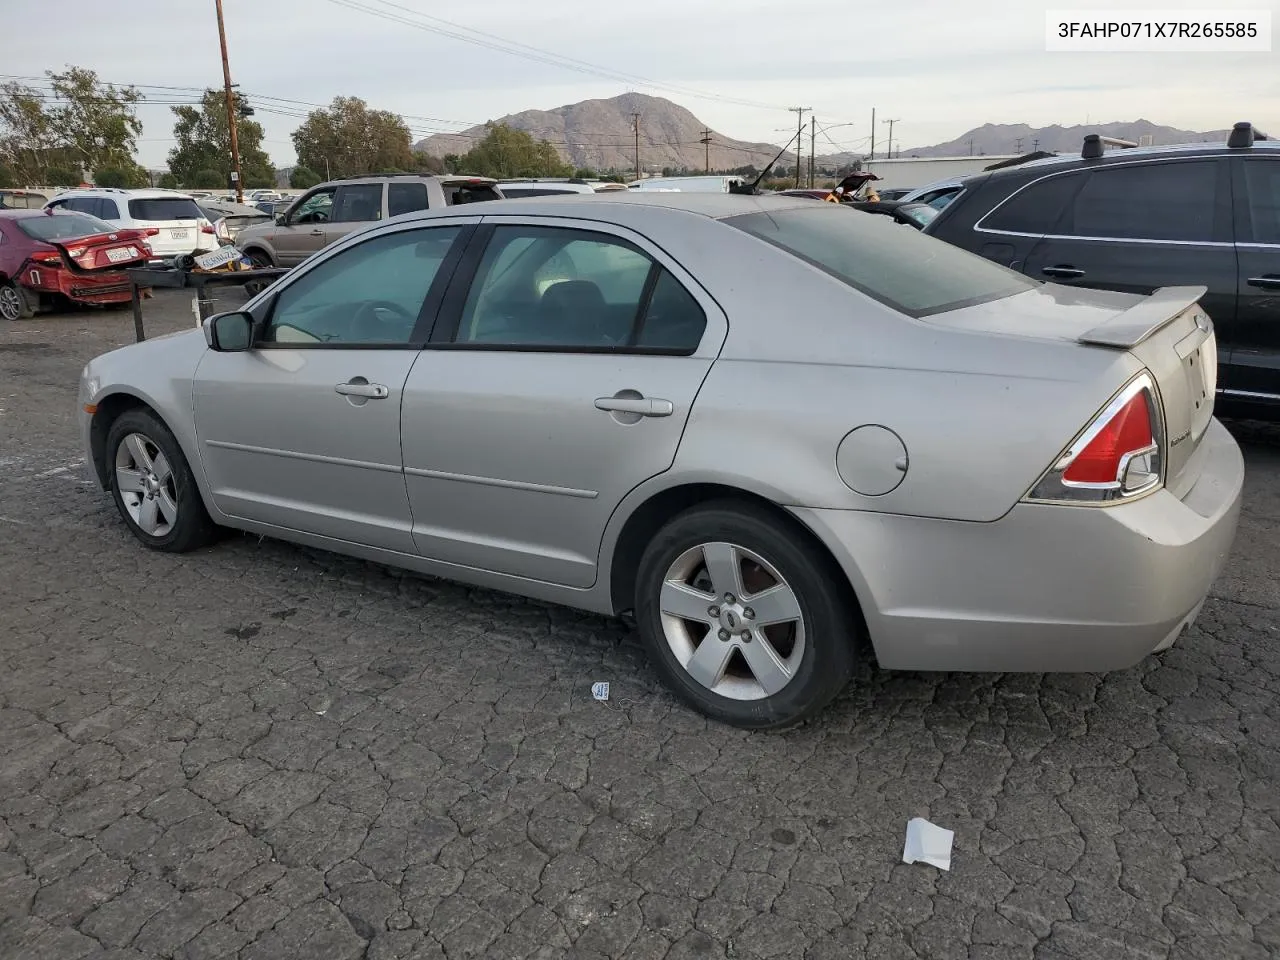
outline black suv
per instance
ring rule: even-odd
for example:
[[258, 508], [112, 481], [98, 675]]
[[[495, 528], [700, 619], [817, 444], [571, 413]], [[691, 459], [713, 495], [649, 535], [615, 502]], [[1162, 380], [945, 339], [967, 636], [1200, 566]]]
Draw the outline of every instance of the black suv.
[[1201, 303], [1215, 323], [1219, 357], [1217, 413], [1280, 420], [1280, 143], [1239, 122], [1226, 143], [1104, 150], [1104, 139], [1090, 134], [1079, 157], [1053, 157], [968, 178], [960, 195], [927, 226], [925, 232], [1035, 278], [1056, 283], [1142, 293], [1170, 285], [1205, 285], [1209, 289]]

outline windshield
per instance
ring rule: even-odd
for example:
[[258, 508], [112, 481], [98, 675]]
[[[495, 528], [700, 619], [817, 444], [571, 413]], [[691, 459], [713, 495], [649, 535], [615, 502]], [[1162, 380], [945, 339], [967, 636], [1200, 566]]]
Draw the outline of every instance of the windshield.
[[923, 227], [930, 223], [937, 215], [939, 210], [931, 205], [918, 205], [910, 204], [898, 209], [902, 214], [918, 223]]
[[145, 221], [168, 221], [201, 219], [201, 212], [193, 199], [178, 197], [166, 198], [144, 198], [130, 199], [128, 203], [129, 213], [132, 218]]
[[114, 232], [119, 228], [88, 214], [67, 212], [21, 218], [16, 222], [21, 231], [34, 239], [44, 241], [73, 239], [94, 234], [108, 234]]
[[909, 316], [920, 317], [1012, 295], [1035, 287], [1034, 282], [1004, 267], [912, 229], [903, 230], [888, 217], [872, 216], [833, 203], [732, 217], [723, 221], [794, 255], [869, 296]]

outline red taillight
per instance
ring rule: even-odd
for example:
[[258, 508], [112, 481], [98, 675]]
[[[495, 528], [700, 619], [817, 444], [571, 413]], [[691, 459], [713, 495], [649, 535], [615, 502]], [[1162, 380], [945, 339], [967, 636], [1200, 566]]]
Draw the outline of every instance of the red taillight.
[[1123, 500], [1154, 489], [1162, 483], [1164, 471], [1164, 421], [1157, 391], [1150, 375], [1143, 373], [1127, 384], [1039, 479], [1026, 498], [1031, 501], [1105, 504]]
[[145, 235], [149, 237], [152, 236], [157, 236], [161, 231], [157, 228], [145, 228]]
[[61, 254], [55, 251], [37, 252], [32, 254], [30, 259], [36, 262], [50, 264], [57, 264], [62, 262]]
[[205, 234], [215, 234], [215, 230], [213, 226], [206, 224], [201, 227], [201, 232]]
[[1062, 475], [1062, 479], [1069, 483], [1112, 483], [1121, 479], [1121, 468], [1126, 457], [1149, 448], [1155, 442], [1146, 392], [1139, 392], [1129, 399], [1075, 457]]

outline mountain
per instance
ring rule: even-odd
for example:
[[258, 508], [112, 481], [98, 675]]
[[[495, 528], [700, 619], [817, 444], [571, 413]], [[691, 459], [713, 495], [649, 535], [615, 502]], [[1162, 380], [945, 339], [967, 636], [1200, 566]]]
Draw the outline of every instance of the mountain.
[[1085, 134], [1094, 133], [1142, 143], [1145, 136], [1150, 138], [1147, 142], [1157, 145], [1221, 140], [1225, 143], [1229, 130], [1202, 132], [1183, 130], [1140, 119], [1132, 122], [1115, 122], [1070, 126], [1054, 125], [1036, 128], [1023, 124], [987, 124], [973, 129], [950, 141], [932, 145], [895, 151], [895, 156], [912, 157], [928, 157], [1012, 154], [1038, 149], [1053, 152], [1071, 153], [1080, 151]]
[[[573, 165], [598, 170], [633, 170], [635, 165], [635, 136], [631, 114], [640, 113], [640, 161], [645, 169], [668, 167], [702, 170], [704, 166], [703, 123], [688, 110], [662, 98], [630, 93], [605, 100], [589, 100], [548, 110], [530, 110], [502, 117], [497, 121], [552, 143]], [[781, 149], [777, 144], [742, 142], [711, 130], [710, 165], [714, 171], [752, 165], [762, 169]], [[476, 126], [457, 134], [436, 134], [417, 143], [414, 148], [435, 156], [466, 153], [485, 132], [485, 126]]]

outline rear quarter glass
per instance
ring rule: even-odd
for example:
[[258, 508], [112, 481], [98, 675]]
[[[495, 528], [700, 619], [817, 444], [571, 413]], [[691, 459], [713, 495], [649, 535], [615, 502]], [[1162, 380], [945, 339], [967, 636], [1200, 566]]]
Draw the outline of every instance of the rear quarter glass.
[[919, 318], [1013, 295], [1033, 288], [1036, 282], [982, 258], [883, 217], [830, 204], [732, 217], [723, 221], [801, 259], [868, 296], [904, 314]]

